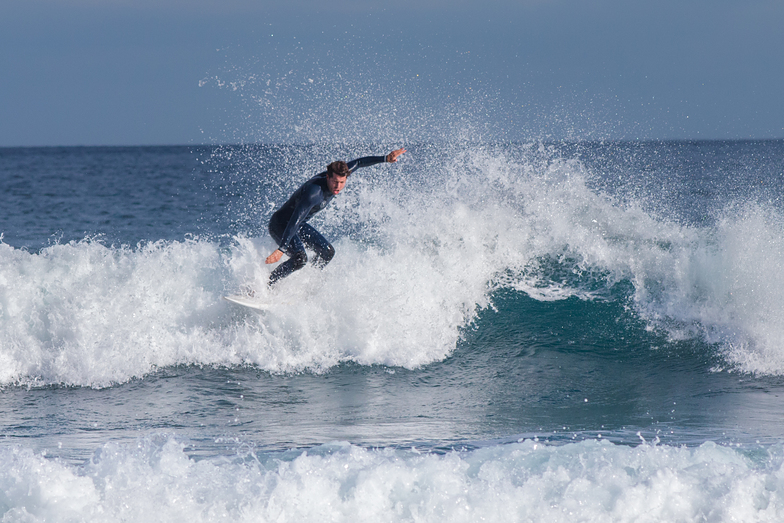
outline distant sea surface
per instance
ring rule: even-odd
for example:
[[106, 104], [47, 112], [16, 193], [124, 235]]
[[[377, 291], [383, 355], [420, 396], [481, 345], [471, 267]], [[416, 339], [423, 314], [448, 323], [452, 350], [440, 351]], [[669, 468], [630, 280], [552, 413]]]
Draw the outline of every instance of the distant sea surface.
[[[0, 148], [0, 522], [84, 521], [320, 521], [780, 521], [784, 519], [784, 141], [657, 142], [161, 147]], [[401, 145], [409, 150], [398, 162], [355, 171], [343, 192], [310, 222], [332, 242], [338, 254], [324, 270], [309, 266], [268, 290], [265, 259], [276, 247], [266, 231], [270, 215], [299, 185], [334, 160], [384, 154]], [[274, 307], [260, 313], [230, 304], [220, 297], [250, 289]]]

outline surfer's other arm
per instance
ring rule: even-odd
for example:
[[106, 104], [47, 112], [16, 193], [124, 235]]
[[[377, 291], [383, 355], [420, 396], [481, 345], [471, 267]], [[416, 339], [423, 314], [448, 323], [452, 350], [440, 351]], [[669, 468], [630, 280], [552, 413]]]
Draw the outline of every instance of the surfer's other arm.
[[282, 251], [279, 250], [281, 249], [276, 249], [273, 253], [266, 258], [265, 263], [268, 264], [272, 264], [276, 263], [280, 260], [283, 255]]

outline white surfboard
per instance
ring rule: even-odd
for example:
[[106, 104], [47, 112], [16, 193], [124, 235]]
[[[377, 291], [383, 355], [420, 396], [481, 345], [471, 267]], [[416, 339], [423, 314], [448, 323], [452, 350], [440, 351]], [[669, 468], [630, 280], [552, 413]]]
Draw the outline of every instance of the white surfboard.
[[272, 308], [273, 304], [262, 301], [259, 299], [254, 297], [238, 295], [231, 295], [229, 296], [223, 296], [223, 299], [232, 303], [251, 308], [258, 310], [267, 310]]

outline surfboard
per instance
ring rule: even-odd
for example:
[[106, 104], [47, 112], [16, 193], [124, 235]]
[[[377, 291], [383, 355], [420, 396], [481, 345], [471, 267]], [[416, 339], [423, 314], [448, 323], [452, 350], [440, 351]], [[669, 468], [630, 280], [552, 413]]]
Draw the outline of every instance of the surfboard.
[[232, 303], [246, 307], [258, 310], [267, 310], [272, 308], [273, 304], [262, 301], [257, 298], [252, 297], [248, 296], [236, 295], [232, 295], [228, 296], [223, 296], [223, 299]]

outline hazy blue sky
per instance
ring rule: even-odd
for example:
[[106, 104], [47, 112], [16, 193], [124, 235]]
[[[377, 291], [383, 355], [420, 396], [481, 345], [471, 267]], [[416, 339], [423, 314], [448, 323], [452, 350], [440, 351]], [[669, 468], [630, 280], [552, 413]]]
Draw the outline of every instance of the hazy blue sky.
[[0, 4], [0, 146], [35, 145], [191, 144], [224, 142], [399, 141], [460, 138], [496, 140], [561, 139], [784, 138], [784, 0], [602, 0], [368, 1], [350, 0], [281, 2], [240, 0], [3, 0]]

